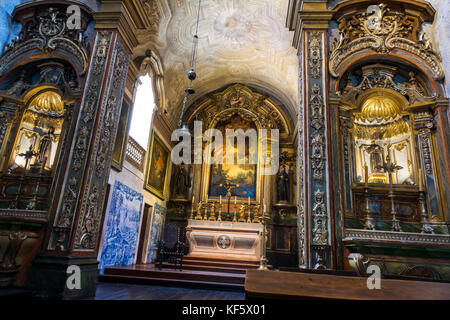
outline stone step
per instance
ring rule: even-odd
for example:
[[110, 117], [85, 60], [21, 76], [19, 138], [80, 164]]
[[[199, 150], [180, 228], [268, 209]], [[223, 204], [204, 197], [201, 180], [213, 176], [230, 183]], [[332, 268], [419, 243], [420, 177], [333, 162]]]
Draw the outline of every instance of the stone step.
[[152, 265], [132, 265], [134, 266], [118, 267], [109, 267], [105, 268], [104, 275], [115, 276], [128, 276], [146, 278], [173, 279], [194, 281], [227, 283], [244, 284], [245, 280], [245, 274], [217, 272], [190, 270], [181, 271], [172, 269], [164, 269], [160, 270]]
[[213, 259], [209, 258], [191, 257], [187, 256], [183, 258], [183, 264], [198, 264], [206, 266], [214, 266], [228, 268], [236, 268], [241, 269], [258, 268], [259, 266], [259, 262], [245, 261], [238, 261], [222, 259]]
[[240, 283], [234, 283], [218, 282], [214, 281], [212, 282], [196, 280], [177, 279], [167, 278], [151, 277], [147, 276], [143, 277], [126, 275], [127, 276], [117, 275], [102, 275], [99, 277], [99, 281], [104, 282], [118, 282], [138, 284], [159, 285], [163, 285], [185, 287], [203, 288], [227, 290], [238, 291], [244, 291], [244, 284]]
[[[200, 271], [217, 272], [228, 273], [245, 274], [248, 268], [234, 267], [221, 266], [209, 265], [205, 265], [198, 263], [187, 263], [183, 262], [183, 270], [195, 270]], [[162, 269], [175, 269], [175, 265], [170, 263], [163, 263], [162, 265]], [[158, 264], [154, 266], [158, 268]], [[179, 265], [177, 265], [178, 270], [179, 269]]]

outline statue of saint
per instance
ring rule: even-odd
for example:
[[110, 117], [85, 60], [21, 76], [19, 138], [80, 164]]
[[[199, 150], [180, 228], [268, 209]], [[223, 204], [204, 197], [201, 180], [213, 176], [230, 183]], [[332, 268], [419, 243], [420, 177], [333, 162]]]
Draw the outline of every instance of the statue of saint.
[[372, 143], [367, 149], [368, 155], [369, 153], [370, 165], [370, 172], [373, 173], [383, 173], [383, 170], [379, 168], [379, 166], [383, 166], [383, 151], [381, 147], [373, 142]]
[[37, 163], [42, 166], [49, 168], [51, 168], [52, 163], [51, 162], [52, 145], [56, 138], [54, 133], [55, 131], [54, 127], [50, 127], [48, 133], [43, 136], [42, 137], [40, 141], [38, 152]]
[[286, 165], [281, 165], [279, 171], [277, 175], [277, 196], [278, 202], [288, 202], [289, 200], [289, 174], [287, 171]]
[[190, 181], [188, 173], [185, 167], [184, 166], [180, 166], [178, 170], [177, 174], [175, 178], [175, 195], [177, 196], [181, 196], [185, 197], [187, 196], [187, 192], [190, 186]]

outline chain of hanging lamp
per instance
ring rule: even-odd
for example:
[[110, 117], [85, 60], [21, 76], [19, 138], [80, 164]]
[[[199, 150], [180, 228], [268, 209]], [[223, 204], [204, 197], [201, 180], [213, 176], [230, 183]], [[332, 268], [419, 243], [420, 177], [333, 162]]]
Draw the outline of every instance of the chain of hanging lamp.
[[186, 105], [189, 95], [195, 94], [195, 90], [192, 87], [193, 82], [197, 76], [195, 70], [197, 50], [198, 48], [198, 34], [200, 14], [201, 4], [201, 0], [198, 1], [198, 6], [196, 26], [195, 33], [193, 39], [192, 53], [191, 58], [190, 65], [190, 69], [187, 74], [189, 81], [189, 87], [185, 91], [184, 99], [179, 121], [178, 124], [178, 128], [181, 128], [183, 124], [183, 119], [186, 107]]

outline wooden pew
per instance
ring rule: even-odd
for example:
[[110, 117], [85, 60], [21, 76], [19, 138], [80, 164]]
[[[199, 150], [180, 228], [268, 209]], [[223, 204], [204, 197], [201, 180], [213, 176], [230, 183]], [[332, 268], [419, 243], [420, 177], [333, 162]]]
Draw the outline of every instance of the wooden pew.
[[334, 299], [357, 300], [446, 300], [450, 299], [450, 283], [411, 280], [381, 279], [381, 290], [369, 290], [367, 286], [367, 278], [352, 276], [347, 276], [327, 274], [321, 274], [298, 272], [274, 271], [247, 270], [245, 282], [245, 290], [247, 299]]

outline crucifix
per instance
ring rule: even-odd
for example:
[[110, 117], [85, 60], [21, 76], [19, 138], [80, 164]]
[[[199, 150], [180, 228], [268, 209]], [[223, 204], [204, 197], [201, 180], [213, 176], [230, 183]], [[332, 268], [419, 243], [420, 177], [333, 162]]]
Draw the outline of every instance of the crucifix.
[[227, 190], [227, 199], [228, 197], [227, 210], [226, 221], [230, 221], [231, 220], [230, 209], [231, 198], [232, 196], [231, 190], [234, 188], [238, 188], [239, 186], [239, 184], [233, 184], [228, 181], [224, 184], [220, 184], [220, 187], [225, 187]]
[[381, 165], [376, 166], [377, 169], [380, 169], [387, 173], [388, 173], [389, 185], [390, 185], [389, 196], [391, 199], [391, 206], [392, 222], [392, 226], [391, 230], [393, 231], [402, 232], [402, 230], [398, 219], [397, 221], [396, 214], [394, 200], [393, 184], [392, 175], [395, 172], [402, 169], [404, 167], [400, 166], [399, 166], [394, 163], [390, 162], [390, 157], [388, 154], [386, 157], [386, 162], [385, 162]]
[[20, 181], [17, 192], [15, 200], [10, 204], [9, 208], [12, 209], [17, 209], [19, 205], [19, 198], [22, 191], [22, 187], [24, 179], [25, 172], [27, 169], [30, 160], [34, 157], [38, 156], [40, 154], [33, 151], [33, 145], [34, 144], [30, 145], [29, 150], [23, 153], [18, 154], [18, 156], [26, 158], [25, 159], [25, 165], [19, 180]]
[[39, 153], [35, 153], [32, 149], [33, 149], [33, 145], [30, 145], [30, 146], [29, 150], [24, 153], [18, 154], [18, 156], [23, 157], [25, 158], [26, 162], [25, 161], [24, 171], [26, 171], [28, 166], [29, 162], [32, 158], [40, 155]]

